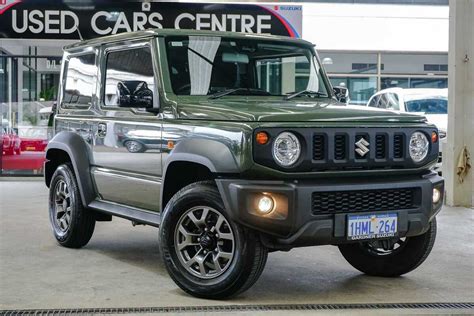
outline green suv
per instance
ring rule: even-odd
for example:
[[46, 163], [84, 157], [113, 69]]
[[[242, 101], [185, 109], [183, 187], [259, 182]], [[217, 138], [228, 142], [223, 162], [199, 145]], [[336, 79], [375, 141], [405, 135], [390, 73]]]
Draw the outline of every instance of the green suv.
[[64, 54], [57, 107], [54, 111], [55, 136], [48, 145], [45, 167], [45, 181], [50, 190], [49, 213], [54, 235], [60, 245], [73, 248], [85, 247], [92, 235], [96, 221], [110, 221], [113, 215], [128, 219], [133, 223], [158, 226], [160, 251], [169, 274], [179, 287], [194, 296], [219, 299], [242, 293], [257, 280], [264, 269], [268, 252], [318, 245], [336, 245], [350, 264], [366, 274], [390, 277], [407, 273], [422, 263], [432, 249], [436, 233], [436, 215], [442, 207], [444, 181], [430, 169], [438, 161], [438, 130], [419, 116], [346, 105], [346, 91], [342, 88], [332, 88], [312, 44], [303, 40], [266, 35], [180, 30], [147, 30], [95, 39], [66, 46]]

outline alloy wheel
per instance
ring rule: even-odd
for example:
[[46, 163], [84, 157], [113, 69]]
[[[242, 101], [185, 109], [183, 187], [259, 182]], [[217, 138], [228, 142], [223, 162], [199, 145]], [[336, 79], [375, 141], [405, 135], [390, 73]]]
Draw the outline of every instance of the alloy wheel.
[[213, 208], [205, 206], [198, 206], [185, 211], [177, 223], [174, 236], [175, 240], [175, 249], [180, 262], [185, 269], [193, 275], [203, 279], [209, 279], [214, 278], [224, 273], [229, 267], [234, 257], [235, 249], [235, 237], [231, 227], [227, 220], [220, 212]]
[[68, 187], [67, 183], [61, 179], [56, 183], [54, 193], [54, 208], [53, 219], [57, 228], [61, 233], [65, 233], [69, 229], [71, 221], [72, 209], [71, 194]]

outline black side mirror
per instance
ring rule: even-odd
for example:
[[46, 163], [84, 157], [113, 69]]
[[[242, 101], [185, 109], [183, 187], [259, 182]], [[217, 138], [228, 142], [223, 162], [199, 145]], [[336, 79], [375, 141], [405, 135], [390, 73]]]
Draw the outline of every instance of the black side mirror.
[[337, 100], [342, 103], [347, 104], [348, 104], [350, 100], [349, 96], [349, 92], [348, 88], [340, 86], [336, 86], [332, 88], [334, 92]]
[[57, 105], [57, 101], [54, 101], [52, 106], [50, 114], [48, 118], [48, 127], [51, 128], [53, 127], [54, 121], [54, 117], [56, 113], [58, 104]]
[[118, 106], [120, 107], [143, 108], [148, 109], [153, 107], [153, 90], [149, 89], [147, 83], [143, 81], [121, 81], [117, 83], [117, 88]]

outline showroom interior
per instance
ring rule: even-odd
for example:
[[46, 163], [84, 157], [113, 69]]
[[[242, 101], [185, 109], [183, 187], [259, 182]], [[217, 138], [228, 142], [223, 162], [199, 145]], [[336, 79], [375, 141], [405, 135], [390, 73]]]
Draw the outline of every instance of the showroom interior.
[[[0, 0], [0, 102], [2, 122], [2, 151], [0, 165], [0, 314], [152, 314], [156, 313], [243, 314], [250, 315], [268, 313], [290, 315], [322, 313], [359, 314], [474, 314], [474, 248], [472, 243], [474, 211], [474, 173], [472, 167], [474, 146], [474, 0], [347, 0], [269, 1], [104, 1], [88, 0], [32, 1]], [[98, 218], [92, 240], [82, 249], [60, 248], [51, 234], [48, 213], [51, 195], [45, 181], [48, 145], [58, 132], [54, 115], [58, 109], [64, 77], [64, 47], [111, 35], [147, 29], [187, 29], [237, 32], [302, 39], [313, 44], [318, 56], [317, 61], [332, 86], [347, 89], [348, 97], [332, 107], [343, 107], [355, 111], [390, 111], [394, 116], [409, 114], [425, 116], [428, 123], [436, 126], [436, 140], [440, 153], [430, 172], [444, 179], [441, 210], [437, 216], [437, 238], [430, 255], [418, 269], [400, 277], [386, 278], [365, 275], [345, 263], [337, 248], [331, 245], [269, 251], [266, 265], [259, 280], [245, 292], [222, 300], [197, 298], [179, 289], [170, 277], [163, 261], [156, 227], [114, 216], [111, 224]], [[272, 83], [269, 74], [266, 83], [269, 90], [281, 88], [287, 94], [304, 89], [313, 72], [297, 65], [292, 67], [268, 68], [272, 75], [282, 73], [282, 82]], [[437, 102], [438, 109], [431, 112], [408, 106], [421, 94]], [[408, 126], [402, 122], [397, 126], [389, 119], [386, 125], [401, 131]], [[163, 145], [171, 152], [177, 145], [169, 141]], [[237, 53], [234, 63], [249, 63]], [[293, 77], [294, 81], [285, 89], [283, 81]], [[197, 54], [211, 64], [206, 54], [197, 50]], [[328, 123], [337, 127], [338, 117]], [[167, 115], [149, 112], [163, 119]], [[89, 172], [89, 166], [75, 173]], [[208, 129], [215, 128], [214, 122], [209, 122]], [[161, 155], [161, 149], [148, 156]], [[119, 188], [126, 195], [129, 188]], [[219, 95], [214, 102], [225, 100]], [[353, 113], [354, 122], [361, 119]]]

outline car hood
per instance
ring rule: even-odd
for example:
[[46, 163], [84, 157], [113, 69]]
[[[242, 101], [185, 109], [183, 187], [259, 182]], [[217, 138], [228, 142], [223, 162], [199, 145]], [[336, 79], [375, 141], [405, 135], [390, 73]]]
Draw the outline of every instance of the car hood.
[[435, 125], [438, 129], [443, 131], [447, 131], [447, 124], [448, 118], [447, 114], [425, 114], [424, 116], [427, 118], [428, 122]]
[[297, 100], [266, 99], [226, 97], [214, 100], [206, 98], [187, 100], [186, 99], [178, 101], [178, 107], [179, 117], [183, 119], [194, 119], [228, 121], [250, 121], [273, 122], [325, 122], [330, 121], [339, 122], [343, 121], [348, 122], [360, 121], [365, 122], [397, 122], [418, 123], [427, 122], [423, 116], [369, 108], [362, 106], [347, 106], [338, 104], [335, 100], [325, 99], [321, 101], [307, 101], [300, 98], [294, 98]]

